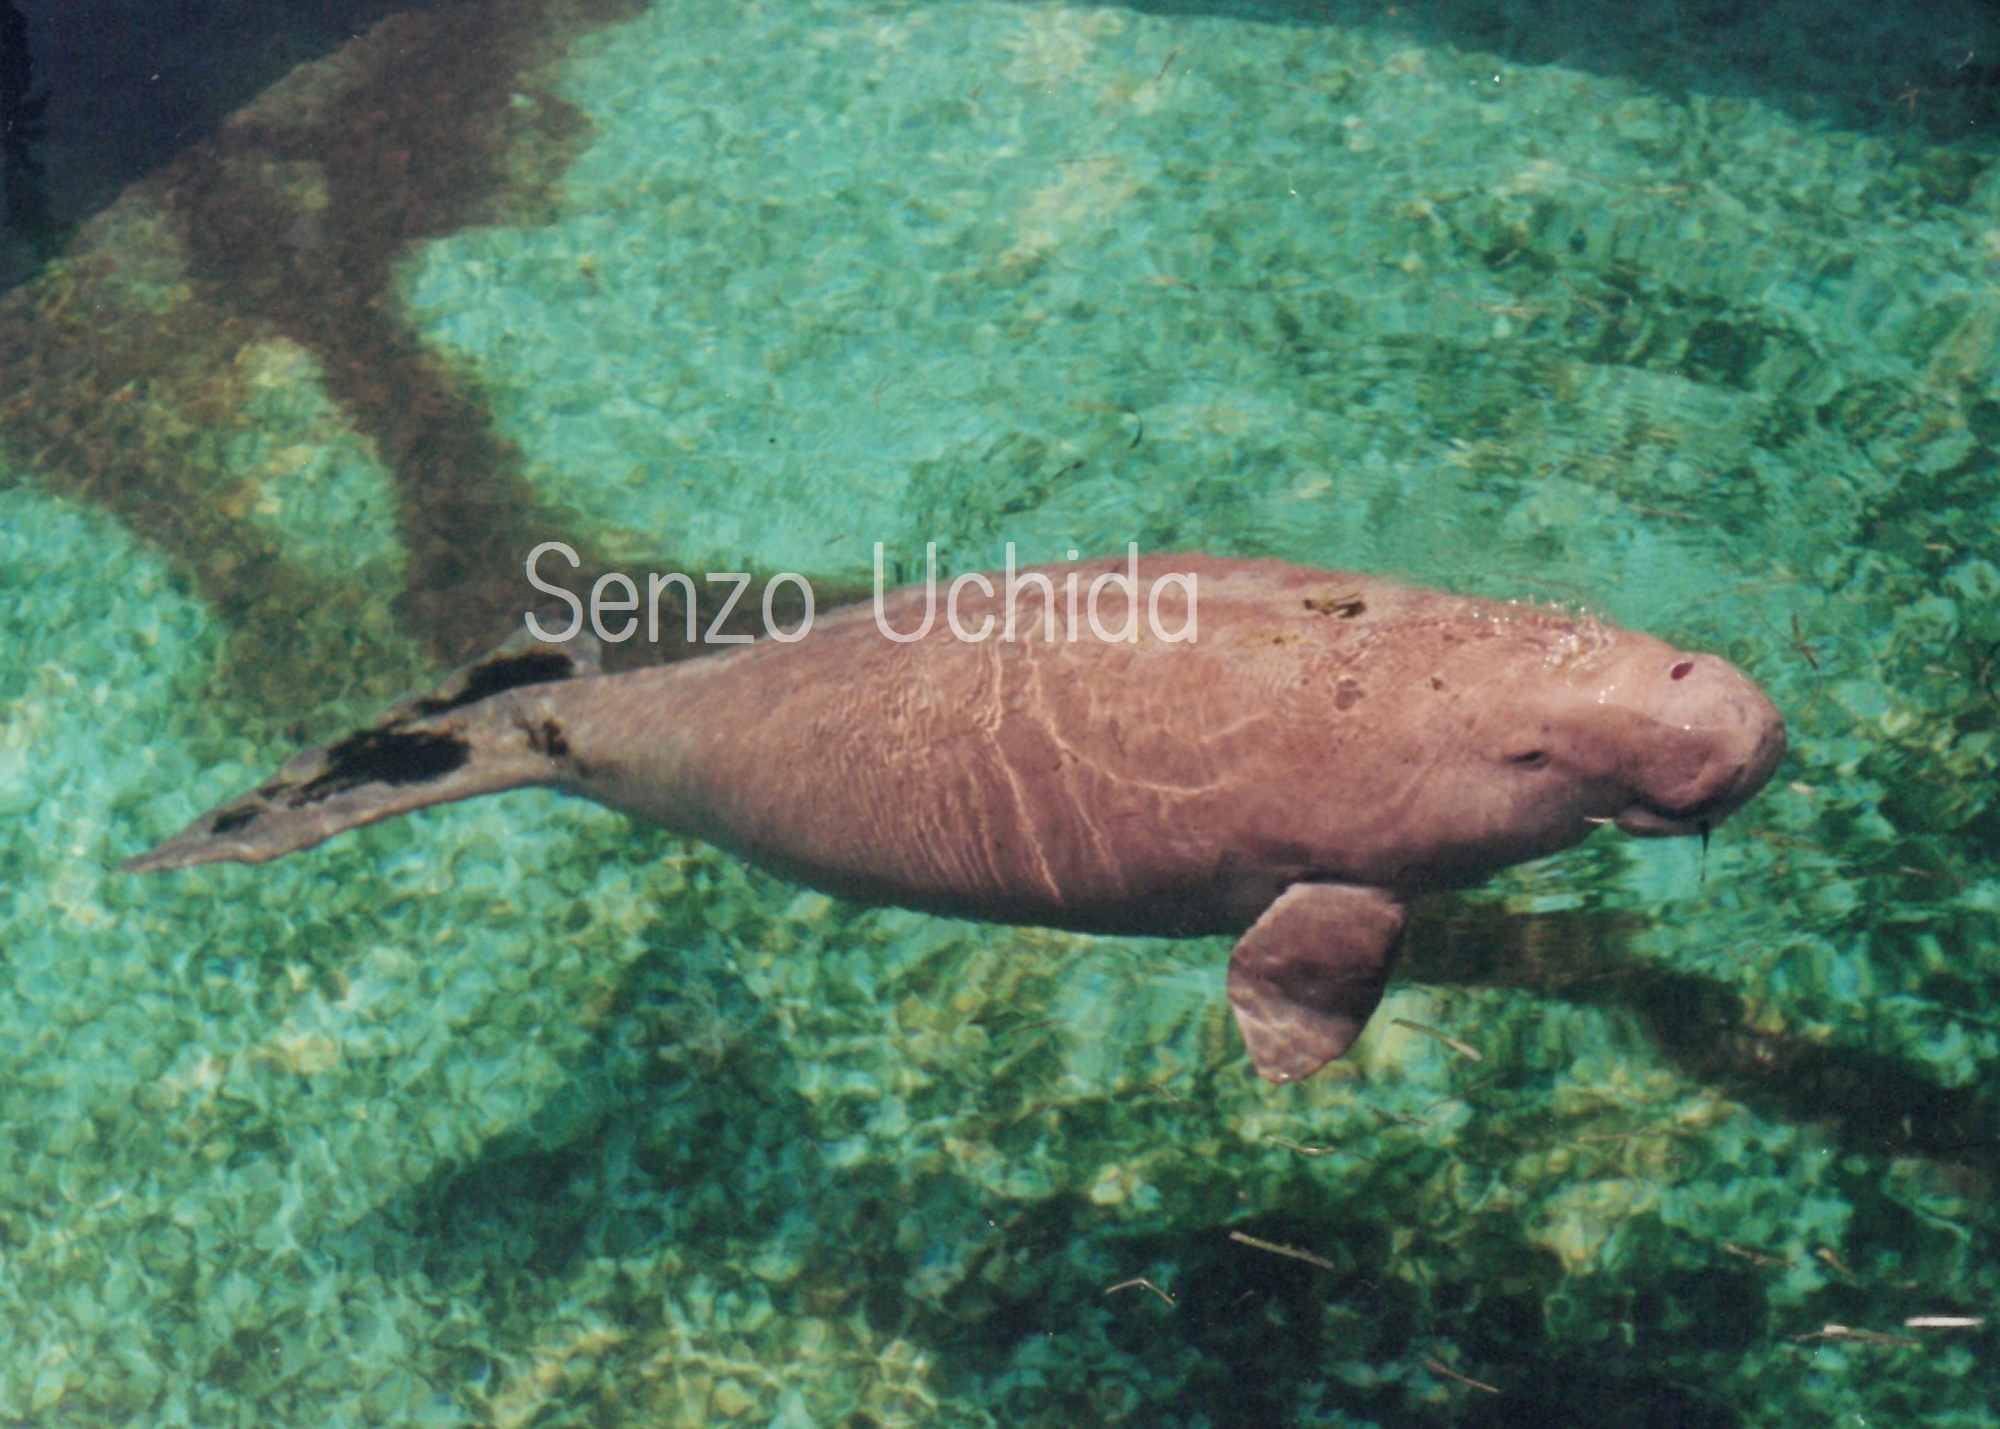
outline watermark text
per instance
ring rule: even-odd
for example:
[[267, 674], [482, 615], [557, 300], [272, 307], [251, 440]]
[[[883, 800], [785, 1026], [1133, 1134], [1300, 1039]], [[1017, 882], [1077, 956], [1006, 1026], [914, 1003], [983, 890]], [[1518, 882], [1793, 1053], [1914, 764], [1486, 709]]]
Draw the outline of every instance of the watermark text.
[[[987, 603], [997, 594], [993, 576], [977, 572], [962, 573], [949, 584], [943, 604], [946, 629], [959, 641], [976, 644], [992, 637], [998, 625], [1002, 641], [1016, 641], [1021, 596], [1033, 591], [1025, 627], [1031, 636], [1038, 623], [1044, 643], [1058, 643], [1058, 587], [1046, 570], [1017, 570], [1014, 543], [1008, 542], [1002, 581], [1004, 621], [988, 609], [972, 625], [960, 607], [969, 586]], [[559, 541], [538, 544], [528, 555], [525, 574], [533, 589], [563, 601], [570, 610], [570, 625], [557, 633], [546, 630], [535, 612], [525, 614], [526, 629], [534, 639], [556, 644], [572, 640], [587, 624], [600, 640], [615, 644], [635, 638], [642, 606], [638, 584], [623, 572], [609, 572], [595, 579], [586, 602], [570, 590], [544, 579], [537, 568], [543, 556], [558, 555], [575, 568], [581, 565], [575, 549]], [[1141, 591], [1137, 543], [1130, 543], [1125, 570], [1103, 572], [1080, 593], [1078, 572], [1068, 572], [1062, 585], [1060, 640], [1075, 644], [1084, 628], [1104, 643], [1137, 643], [1140, 638]], [[661, 595], [673, 589], [684, 618], [686, 644], [730, 645], [752, 643], [753, 635], [724, 629], [755, 577], [749, 572], [707, 572], [702, 578], [707, 585], [726, 584], [728, 589], [705, 631], [699, 629], [697, 589], [692, 575], [648, 573], [643, 608], [647, 643], [659, 641]], [[1151, 578], [1143, 603], [1147, 625], [1155, 639], [1164, 643], [1193, 642], [1197, 637], [1197, 584], [1194, 572], [1165, 572]], [[782, 644], [800, 641], [810, 632], [815, 614], [813, 589], [801, 574], [781, 571], [764, 582], [760, 610], [766, 635]], [[892, 642], [908, 643], [924, 639], [935, 629], [938, 603], [936, 542], [926, 543], [923, 620], [912, 631], [895, 630], [885, 607], [884, 543], [874, 543], [873, 614], [878, 631]], [[774, 604], [779, 591], [788, 584], [796, 587], [802, 600], [798, 624], [788, 629], [779, 624]], [[1123, 622], [1110, 627], [1099, 606], [1109, 594], [1122, 606]], [[1180, 595], [1162, 618], [1162, 597], [1172, 591]]]

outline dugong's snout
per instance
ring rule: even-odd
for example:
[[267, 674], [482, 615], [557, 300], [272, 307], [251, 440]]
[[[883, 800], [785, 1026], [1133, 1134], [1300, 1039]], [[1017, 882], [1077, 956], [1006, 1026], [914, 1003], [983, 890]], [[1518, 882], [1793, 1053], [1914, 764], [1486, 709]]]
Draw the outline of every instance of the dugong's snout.
[[1778, 709], [1757, 685], [1728, 662], [1711, 655], [1676, 653], [1660, 670], [1648, 673], [1645, 708], [1652, 734], [1633, 756], [1632, 799], [1613, 819], [1622, 830], [1645, 838], [1707, 834], [1750, 800], [1771, 779], [1787, 748], [1786, 728]]

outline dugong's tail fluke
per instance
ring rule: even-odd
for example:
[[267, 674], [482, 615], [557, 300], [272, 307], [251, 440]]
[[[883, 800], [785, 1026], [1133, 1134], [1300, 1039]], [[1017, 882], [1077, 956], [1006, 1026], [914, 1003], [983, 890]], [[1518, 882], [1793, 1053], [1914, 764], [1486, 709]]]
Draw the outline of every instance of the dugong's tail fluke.
[[598, 644], [585, 634], [561, 646], [537, 640], [523, 630], [498, 650], [454, 673], [434, 691], [391, 708], [371, 726], [296, 756], [260, 787], [205, 814], [176, 836], [122, 866], [124, 872], [161, 871], [220, 861], [259, 863], [317, 844], [343, 831], [427, 806], [555, 780], [564, 751], [559, 726], [547, 716], [548, 692], [535, 689], [598, 674]]

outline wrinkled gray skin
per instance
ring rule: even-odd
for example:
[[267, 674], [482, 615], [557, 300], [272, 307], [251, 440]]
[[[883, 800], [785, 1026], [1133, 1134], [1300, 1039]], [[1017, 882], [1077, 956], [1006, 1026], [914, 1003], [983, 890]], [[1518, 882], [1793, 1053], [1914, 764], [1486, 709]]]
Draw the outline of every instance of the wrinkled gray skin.
[[[1045, 643], [1038, 588], [1018, 596], [1016, 641], [961, 642], [946, 627], [943, 589], [930, 635], [907, 645], [885, 639], [868, 605], [823, 617], [799, 643], [764, 642], [676, 665], [602, 676], [589, 637], [559, 646], [519, 639], [361, 733], [297, 758], [256, 791], [210, 814], [127, 869], [168, 869], [224, 859], [258, 863], [398, 812], [502, 789], [550, 784], [713, 843], [785, 876], [857, 902], [900, 905], [961, 917], [1117, 934], [1243, 934], [1230, 961], [1229, 994], [1257, 1070], [1274, 1082], [1302, 1078], [1345, 1051], [1378, 1004], [1412, 893], [1474, 883], [1507, 866], [1572, 846], [1606, 821], [1643, 836], [1707, 833], [1764, 786], [1786, 748], [1783, 721], [1764, 693], [1726, 662], [1589, 620], [1277, 564], [1180, 555], [1140, 562], [1141, 610], [1156, 576], [1191, 571], [1197, 579], [1197, 641], [1165, 644], [1143, 623], [1137, 643], [1106, 643], [1090, 631], [1079, 599], [1077, 640]], [[1081, 591], [1120, 562], [1050, 566], [1061, 637], [1064, 577], [1076, 571]], [[886, 598], [891, 627], [908, 633], [923, 620], [923, 589]], [[1182, 586], [1162, 587], [1158, 623], [1173, 634], [1187, 613]], [[967, 588], [958, 613], [969, 633], [1002, 605]], [[1114, 587], [1100, 603], [1100, 623], [1121, 633], [1125, 600]]]

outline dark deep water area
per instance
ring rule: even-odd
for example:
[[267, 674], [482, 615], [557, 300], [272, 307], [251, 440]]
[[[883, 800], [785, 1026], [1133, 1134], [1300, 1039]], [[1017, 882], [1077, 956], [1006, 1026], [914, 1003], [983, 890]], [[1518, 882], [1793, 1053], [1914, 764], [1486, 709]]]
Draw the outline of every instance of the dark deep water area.
[[419, 7], [422, 0], [8, 0], [0, 6], [0, 163], [4, 163], [4, 224], [0, 224], [0, 287], [11, 286], [54, 253], [77, 224], [109, 203], [126, 184], [153, 170], [184, 147], [210, 134], [225, 117], [301, 62], [324, 56], [386, 15]]

